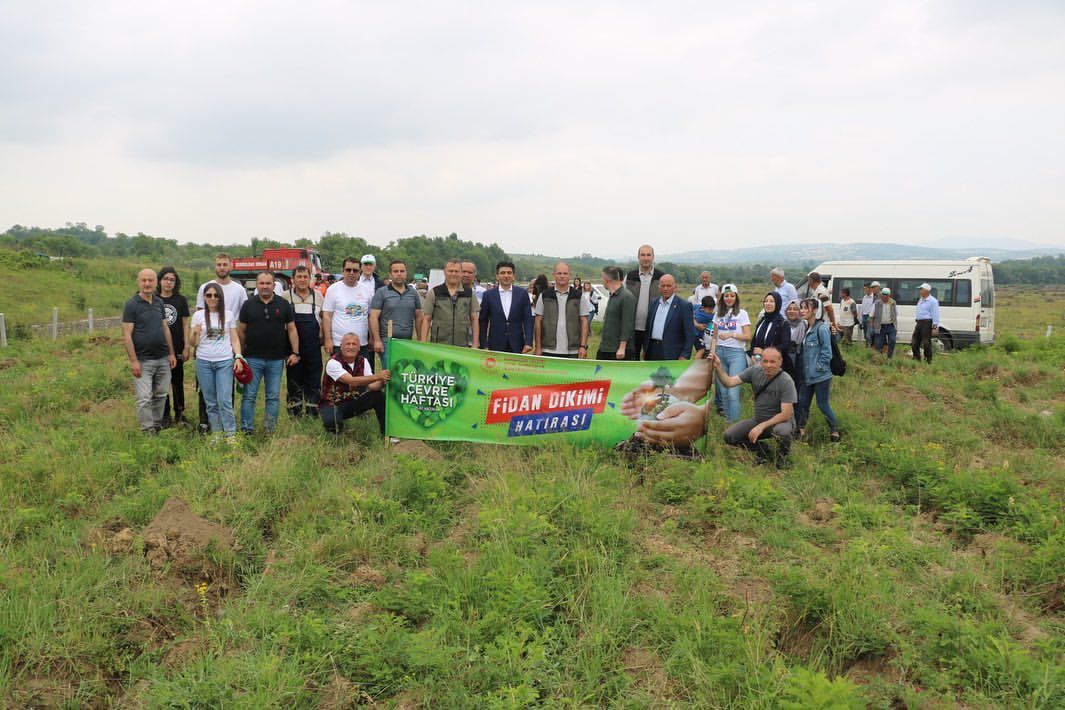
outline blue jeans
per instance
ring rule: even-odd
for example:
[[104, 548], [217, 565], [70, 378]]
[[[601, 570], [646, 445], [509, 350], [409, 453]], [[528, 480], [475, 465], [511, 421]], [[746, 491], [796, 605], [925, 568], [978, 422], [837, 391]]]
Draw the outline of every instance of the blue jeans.
[[[719, 398], [715, 400], [724, 409], [726, 420], [730, 423], [738, 421], [740, 417], [740, 387], [729, 388], [723, 387], [719, 378], [715, 385]], [[718, 347], [716, 351], [727, 374], [735, 375], [747, 368], [747, 354], [742, 348]]]
[[897, 333], [895, 324], [882, 324], [879, 331], [876, 335], [874, 341], [874, 348], [877, 350], [883, 350], [886, 346], [887, 350], [887, 358], [893, 357], [896, 341], [896, 337]]
[[252, 371], [252, 380], [245, 388], [241, 404], [241, 430], [250, 434], [253, 430], [254, 412], [260, 381], [265, 379], [265, 416], [263, 424], [265, 430], [269, 432], [275, 430], [280, 408], [280, 391], [284, 360], [268, 360], [260, 358], [245, 358]]
[[212, 431], [234, 434], [236, 429], [232, 400], [233, 376], [233, 358], [214, 362], [196, 359], [197, 382], [205, 401], [208, 419]]
[[811, 401], [816, 395], [817, 405], [825, 417], [832, 431], [838, 431], [838, 424], [834, 413], [830, 405], [830, 392], [832, 377], [813, 384], [803, 384], [800, 388], [799, 394], [798, 410], [796, 414], [796, 420], [798, 428], [805, 428], [809, 413]]

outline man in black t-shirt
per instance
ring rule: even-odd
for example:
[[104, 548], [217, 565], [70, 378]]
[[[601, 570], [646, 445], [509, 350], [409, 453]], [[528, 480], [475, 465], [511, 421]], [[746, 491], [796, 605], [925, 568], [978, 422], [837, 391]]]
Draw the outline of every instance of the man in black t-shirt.
[[283, 369], [286, 363], [290, 366], [297, 364], [300, 358], [299, 341], [291, 304], [275, 296], [273, 273], [263, 272], [256, 277], [256, 296], [244, 303], [239, 314], [238, 332], [244, 357], [252, 373], [252, 380], [246, 385], [241, 404], [241, 431], [252, 434], [255, 403], [260, 382], [265, 380], [266, 399], [264, 429], [269, 432], [275, 429], [280, 409], [280, 389]]
[[165, 399], [170, 387], [171, 371], [176, 362], [170, 331], [165, 318], [163, 302], [155, 293], [157, 282], [156, 272], [151, 269], [142, 269], [138, 274], [138, 293], [128, 300], [123, 308], [122, 323], [124, 345], [129, 359], [135, 392], [138, 423], [142, 432], [155, 433], [161, 429]]

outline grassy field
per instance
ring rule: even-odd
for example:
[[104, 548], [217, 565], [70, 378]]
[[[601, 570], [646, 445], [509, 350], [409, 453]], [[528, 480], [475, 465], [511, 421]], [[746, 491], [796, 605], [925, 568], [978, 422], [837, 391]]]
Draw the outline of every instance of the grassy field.
[[17, 343], [0, 354], [0, 700], [6, 706], [131, 707], [502, 707], [547, 706], [838, 708], [883, 707], [1061, 707], [1065, 702], [1065, 329], [1061, 296], [1004, 289], [998, 296], [998, 345], [948, 354], [927, 368], [901, 356], [885, 364], [860, 347], [847, 351], [849, 373], [834, 383], [833, 403], [844, 428], [843, 444], [831, 446], [820, 413], [811, 414], [810, 443], [797, 446], [787, 472], [761, 466], [713, 438], [703, 463], [656, 455], [634, 468], [606, 450], [552, 446], [532, 449], [442, 443], [403, 454], [382, 445], [365, 417], [335, 442], [315, 422], [284, 419], [276, 435], [221, 449], [183, 429], [147, 439], [135, 433], [131, 388], [117, 335]]

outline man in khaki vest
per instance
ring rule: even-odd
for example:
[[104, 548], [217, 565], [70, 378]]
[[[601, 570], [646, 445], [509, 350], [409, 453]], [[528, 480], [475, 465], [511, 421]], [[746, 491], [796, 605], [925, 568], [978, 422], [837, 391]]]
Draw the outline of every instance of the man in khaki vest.
[[479, 347], [479, 312], [477, 300], [472, 289], [464, 287], [461, 282], [462, 262], [458, 259], [449, 259], [444, 267], [445, 282], [427, 291], [422, 301], [422, 324], [421, 341], [426, 342], [438, 343], [464, 347], [468, 347], [471, 342], [474, 349]]
[[588, 327], [591, 308], [589, 297], [580, 290], [570, 286], [570, 268], [565, 262], [559, 262], [554, 269], [554, 288], [549, 288], [541, 295], [533, 309], [535, 354], [556, 357], [583, 359], [587, 357]]

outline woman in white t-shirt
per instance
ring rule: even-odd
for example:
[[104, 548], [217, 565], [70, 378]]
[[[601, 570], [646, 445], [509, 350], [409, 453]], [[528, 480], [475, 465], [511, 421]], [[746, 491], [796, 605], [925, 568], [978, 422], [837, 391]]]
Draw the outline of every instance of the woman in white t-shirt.
[[[751, 339], [751, 321], [747, 312], [740, 307], [740, 300], [737, 287], [730, 283], [722, 286], [714, 320], [717, 339], [717, 355], [726, 371], [730, 375], [737, 375], [748, 366], [746, 350]], [[718, 411], [722, 411], [730, 424], [740, 419], [740, 388], [725, 388], [718, 378], [715, 390], [715, 399]]]
[[194, 313], [191, 324], [191, 345], [195, 352], [197, 381], [204, 398], [211, 430], [216, 433], [224, 433], [226, 437], [231, 439], [235, 437], [236, 425], [232, 401], [233, 374], [244, 369], [241, 347], [236, 328], [237, 322], [225, 309], [223, 288], [212, 281], [205, 285], [203, 293], [205, 308]]

